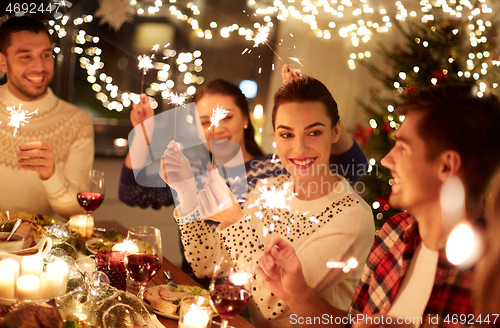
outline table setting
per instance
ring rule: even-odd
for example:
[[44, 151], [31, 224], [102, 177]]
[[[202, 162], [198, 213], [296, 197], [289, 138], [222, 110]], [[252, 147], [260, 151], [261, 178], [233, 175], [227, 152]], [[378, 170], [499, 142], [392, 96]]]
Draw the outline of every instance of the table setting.
[[[214, 305], [214, 293], [204, 289], [163, 256], [160, 230], [150, 226], [138, 226], [127, 229], [115, 221], [95, 222], [91, 214], [104, 200], [104, 176], [90, 171], [87, 185], [80, 189], [78, 198], [87, 215], [74, 215], [66, 223], [47, 216], [25, 213], [7, 214], [0, 213], [0, 326], [14, 320], [35, 320], [48, 323], [47, 327], [149, 327], [153, 328], [174, 327], [199, 328], [216, 326], [229, 327], [253, 327], [246, 321], [237, 315], [240, 310], [228, 315], [228, 311], [219, 305]], [[37, 319], [21, 314], [29, 311], [36, 313]]]

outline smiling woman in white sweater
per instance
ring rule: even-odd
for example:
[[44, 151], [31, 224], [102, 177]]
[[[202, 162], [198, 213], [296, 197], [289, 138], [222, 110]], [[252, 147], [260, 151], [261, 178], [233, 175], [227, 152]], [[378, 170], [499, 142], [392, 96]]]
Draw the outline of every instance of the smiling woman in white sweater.
[[[347, 261], [351, 256], [364, 263], [373, 241], [374, 225], [371, 209], [352, 188], [343, 177], [329, 171], [330, 145], [338, 140], [340, 126], [337, 105], [327, 88], [319, 81], [310, 77], [299, 77], [285, 83], [275, 95], [272, 119], [279, 156], [290, 175], [286, 175], [259, 181], [256, 188], [248, 194], [242, 206], [234, 205], [232, 197], [228, 197], [227, 186], [216, 169], [208, 174], [208, 181], [196, 202], [196, 189], [188, 178], [190, 169], [187, 161], [173, 142], [164, 153], [163, 177], [179, 194], [180, 202], [175, 215], [180, 228], [186, 256], [198, 277], [210, 277], [214, 266], [221, 256], [221, 250], [225, 248], [236, 263], [254, 261], [260, 257], [267, 241], [275, 233], [291, 243], [301, 261], [307, 284], [318, 292], [330, 304], [341, 309], [348, 309], [361, 274], [362, 265], [346, 274], [340, 269], [328, 269], [327, 261]], [[273, 295], [265, 285], [264, 281], [257, 276], [251, 291], [253, 297], [249, 305], [252, 324], [258, 327], [292, 327], [291, 312], [285, 303]], [[263, 201], [257, 201], [265, 190], [284, 191], [285, 206], [274, 208], [262, 206]], [[204, 222], [206, 217], [221, 222], [215, 232]], [[225, 207], [220, 211], [221, 204]]]

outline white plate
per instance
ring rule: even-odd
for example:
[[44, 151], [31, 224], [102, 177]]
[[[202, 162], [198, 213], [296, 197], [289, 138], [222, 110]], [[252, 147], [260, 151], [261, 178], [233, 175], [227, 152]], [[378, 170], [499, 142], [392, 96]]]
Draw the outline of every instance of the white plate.
[[90, 247], [92, 246], [103, 242], [105, 241], [101, 238], [93, 238], [86, 241], [85, 242], [86, 247], [88, 251], [92, 254], [98, 254]]
[[[163, 313], [150, 307], [150, 306], [144, 299], [143, 302], [147, 309], [151, 312], [164, 317], [176, 320], [179, 320], [179, 316], [177, 315], [171, 315]], [[166, 284], [162, 285], [159, 285], [147, 288], [146, 291], [150, 289], [157, 288], [162, 288], [167, 287], [168, 289], [172, 289], [172, 287], [170, 285]], [[185, 285], [179, 285], [179, 287], [191, 287], [193, 286]], [[219, 315], [216, 313], [215, 312], [213, 317], [217, 317]], [[179, 307], [179, 306], [180, 305], [176, 306]]]

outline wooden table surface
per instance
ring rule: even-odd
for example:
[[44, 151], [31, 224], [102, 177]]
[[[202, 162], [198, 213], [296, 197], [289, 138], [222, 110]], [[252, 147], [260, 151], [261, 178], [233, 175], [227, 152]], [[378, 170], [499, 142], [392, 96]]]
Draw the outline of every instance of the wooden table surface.
[[[155, 279], [150, 282], [148, 286], [160, 285], [166, 283], [166, 278], [162, 271], [166, 270], [170, 271], [174, 280], [177, 284], [188, 285], [196, 285], [201, 287], [198, 283], [173, 264], [168, 259], [164, 258], [161, 270], [158, 274]], [[113, 229], [124, 236], [127, 236], [127, 228], [117, 221], [98, 221], [94, 224], [98, 227], [109, 229]], [[229, 324], [230, 325], [237, 328], [252, 328], [253, 326], [240, 316], [238, 316], [228, 320]], [[174, 327], [178, 327], [178, 321], [157, 315], [160, 322], [167, 328]], [[218, 317], [213, 320], [220, 323], [220, 318]], [[212, 328], [220, 327], [218, 325], [212, 324]]]

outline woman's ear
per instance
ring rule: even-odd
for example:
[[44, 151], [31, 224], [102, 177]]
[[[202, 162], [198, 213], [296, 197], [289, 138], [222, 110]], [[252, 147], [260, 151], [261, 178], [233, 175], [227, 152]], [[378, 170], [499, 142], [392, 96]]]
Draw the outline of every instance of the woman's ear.
[[340, 124], [341, 124], [340, 120], [339, 120], [332, 129], [332, 144], [334, 144], [338, 142], [340, 138]]

